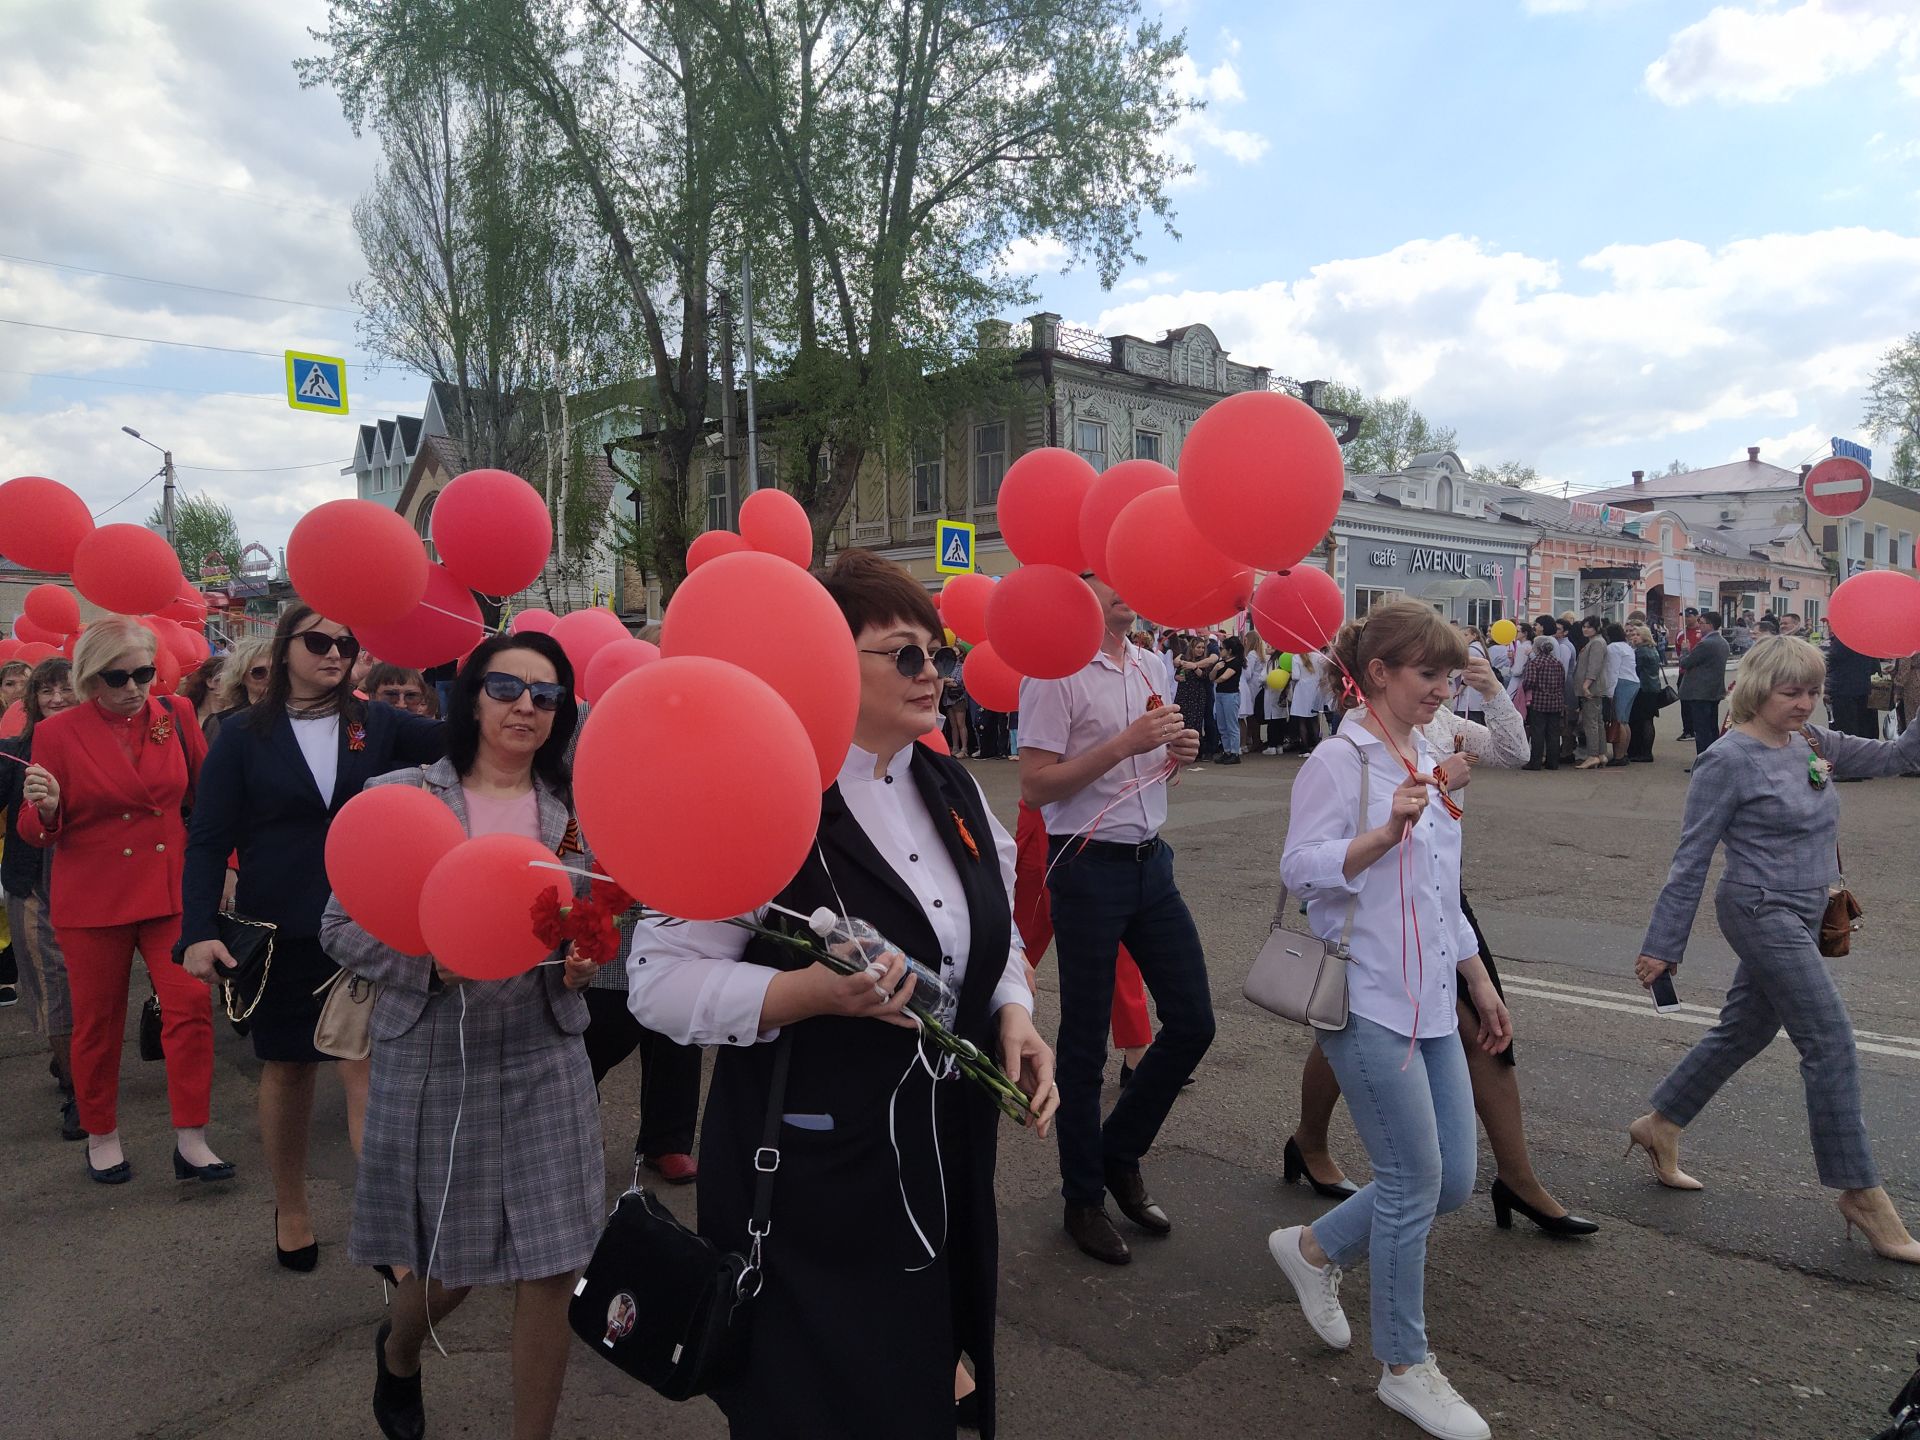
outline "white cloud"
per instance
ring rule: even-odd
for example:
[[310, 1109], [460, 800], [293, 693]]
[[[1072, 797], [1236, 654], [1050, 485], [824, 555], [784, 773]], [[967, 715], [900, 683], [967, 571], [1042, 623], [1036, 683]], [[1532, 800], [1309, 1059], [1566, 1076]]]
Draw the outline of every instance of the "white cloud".
[[1034, 236], [1017, 238], [1006, 247], [999, 260], [999, 267], [1007, 273], [1018, 275], [1035, 275], [1050, 271], [1060, 271], [1065, 267], [1070, 257], [1067, 245], [1051, 233], [1044, 233]]
[[1892, 53], [1899, 57], [1903, 87], [1920, 92], [1920, 9], [1910, 0], [1803, 0], [1789, 7], [1721, 5], [1671, 37], [1666, 52], [1647, 67], [1644, 78], [1648, 91], [1668, 105], [1685, 105], [1701, 99], [1732, 103], [1768, 103], [1784, 100], [1796, 92], [1872, 68]]
[[[1240, 165], [1256, 164], [1271, 146], [1267, 137], [1253, 130], [1235, 128], [1222, 124], [1216, 117], [1217, 111], [1246, 102], [1246, 94], [1237, 68], [1230, 57], [1203, 71], [1191, 55], [1183, 55], [1176, 63], [1170, 84], [1180, 97], [1205, 107], [1183, 115], [1159, 141], [1163, 150], [1181, 162], [1197, 167], [1186, 183], [1193, 183], [1203, 176], [1200, 166], [1205, 152], [1219, 152]], [[1229, 36], [1222, 41], [1230, 55], [1238, 52], [1238, 43]]]
[[1119, 293], [1134, 294], [1145, 294], [1172, 284], [1180, 278], [1178, 272], [1167, 270], [1159, 270], [1146, 275], [1134, 276], [1121, 281], [1115, 288]]
[[1566, 474], [1592, 451], [1747, 425], [1779, 435], [1810, 427], [1830, 436], [1856, 427], [1864, 383], [1882, 351], [1905, 335], [1920, 304], [1920, 237], [1856, 228], [1758, 237], [1712, 248], [1681, 240], [1604, 247], [1564, 268], [1555, 259], [1507, 251], [1461, 235], [1411, 241], [1385, 253], [1322, 264], [1303, 277], [1228, 292], [1185, 288], [1114, 306], [1097, 318], [1100, 331], [1155, 336], [1176, 325], [1205, 321], [1239, 360], [1300, 378], [1336, 378], [1373, 394], [1409, 396], [1435, 421], [1453, 425], [1477, 455], [1512, 457]]

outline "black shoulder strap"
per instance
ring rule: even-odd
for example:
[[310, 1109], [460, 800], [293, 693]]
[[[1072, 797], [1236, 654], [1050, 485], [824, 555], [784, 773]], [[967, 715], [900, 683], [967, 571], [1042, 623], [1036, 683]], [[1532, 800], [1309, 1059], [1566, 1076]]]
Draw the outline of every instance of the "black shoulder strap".
[[779, 1142], [784, 1100], [791, 1060], [792, 1035], [790, 1026], [783, 1029], [775, 1045], [774, 1064], [760, 1146], [753, 1157], [756, 1176], [754, 1198], [749, 1230], [752, 1241], [752, 1268], [757, 1270], [761, 1262], [761, 1243], [770, 1230], [770, 1207], [774, 1178], [780, 1164]]

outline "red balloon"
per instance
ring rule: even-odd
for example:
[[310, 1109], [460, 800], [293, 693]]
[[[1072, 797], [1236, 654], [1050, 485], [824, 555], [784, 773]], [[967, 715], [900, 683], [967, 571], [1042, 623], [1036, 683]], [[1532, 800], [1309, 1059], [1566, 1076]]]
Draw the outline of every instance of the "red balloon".
[[987, 639], [987, 609], [995, 588], [995, 582], [989, 577], [977, 573], [948, 577], [941, 593], [941, 614], [946, 627], [952, 629], [957, 636], [970, 644], [979, 644]]
[[689, 574], [707, 561], [724, 554], [753, 549], [744, 538], [732, 532], [720, 530], [708, 530], [695, 537], [687, 552], [687, 570]]
[[446, 485], [434, 503], [430, 528], [441, 564], [464, 585], [487, 595], [504, 596], [523, 590], [538, 578], [553, 548], [553, 526], [545, 501], [524, 478], [499, 469], [479, 469], [462, 473]]
[[61, 637], [79, 631], [81, 620], [78, 602], [73, 593], [61, 585], [45, 584], [31, 588], [24, 598], [23, 613], [39, 627]]
[[157, 635], [161, 648], [167, 652], [183, 674], [198, 664], [201, 657], [192, 642], [194, 638], [181, 626], [175, 622], [156, 616], [146, 622]]
[[734, 665], [700, 655], [665, 658], [617, 681], [588, 715], [577, 750], [575, 795], [582, 829], [598, 863], [627, 891], [651, 908], [687, 919], [718, 920], [748, 912], [768, 902], [790, 882], [816, 841], [822, 792], [813, 747], [794, 712], [766, 682]]
[[514, 613], [508, 628], [510, 633], [551, 633], [559, 617], [549, 610], [538, 608], [531, 608]]
[[1091, 569], [1100, 579], [1112, 585], [1107, 569], [1107, 544], [1113, 523], [1128, 503], [1150, 490], [1178, 484], [1178, 476], [1170, 469], [1154, 460], [1136, 459], [1120, 462], [1096, 477], [1082, 504], [1079, 521], [1079, 536], [1086, 563], [1081, 569]]
[[72, 561], [72, 579], [80, 594], [105, 610], [126, 615], [139, 615], [163, 609], [176, 598], [183, 579], [176, 554], [164, 538], [143, 527], [130, 524], [110, 524], [89, 532], [75, 549]]
[[939, 754], [950, 756], [952, 752], [942, 726], [938, 726], [919, 738], [919, 743]]
[[779, 556], [805, 568], [810, 567], [813, 556], [813, 535], [811, 523], [804, 509], [792, 495], [774, 488], [754, 491], [742, 503], [739, 514], [739, 533], [745, 544], [756, 550]]
[[[807, 734], [815, 753], [820, 789], [831, 787], [845, 763], [859, 713], [861, 685], [858, 647], [837, 604], [813, 575], [769, 554], [746, 552], [719, 556], [688, 577], [676, 591], [663, 619], [661, 649], [663, 656], [703, 656], [732, 663], [769, 684], [791, 708]], [[802, 644], [769, 643], [763, 621], [776, 621], [784, 632], [805, 638]]]
[[1248, 606], [1253, 590], [1252, 569], [1236, 564], [1201, 536], [1186, 512], [1179, 488], [1153, 489], [1129, 502], [1111, 529], [1107, 562], [1113, 586], [1136, 612], [1155, 623], [1183, 629], [1222, 623]]
[[1252, 603], [1253, 623], [1260, 636], [1270, 645], [1289, 652], [1310, 654], [1328, 644], [1345, 619], [1344, 597], [1335, 581], [1324, 570], [1305, 565], [1267, 576], [1255, 590]]
[[449, 969], [472, 980], [500, 980], [524, 973], [547, 956], [549, 948], [533, 934], [532, 907], [541, 894], [558, 889], [565, 905], [572, 893], [568, 876], [543, 866], [555, 863], [554, 853], [538, 842], [519, 834], [497, 833], [460, 841], [432, 867], [418, 893], [419, 927], [428, 953]]
[[52, 630], [38, 623], [29, 615], [23, 613], [14, 622], [15, 635], [21, 642], [35, 642], [58, 645], [69, 635], [77, 632], [77, 626], [72, 630]]
[[12, 658], [22, 661], [32, 666], [36, 666], [43, 660], [53, 657], [63, 652], [52, 645], [42, 642], [29, 642], [22, 645]]
[[1846, 645], [1864, 655], [1882, 658], [1897, 658], [1920, 651], [1920, 581], [1898, 571], [1874, 570], [1853, 575], [1833, 590], [1827, 609], [1832, 633]]
[[375, 502], [353, 498], [326, 502], [304, 515], [292, 530], [286, 549], [287, 576], [302, 599], [327, 619], [356, 630], [363, 625], [391, 624], [406, 617], [424, 597], [428, 576], [428, 562], [419, 536], [395, 511]]
[[71, 572], [77, 546], [95, 527], [85, 503], [67, 486], [43, 476], [19, 476], [0, 484], [0, 553], [26, 569], [57, 573]]
[[996, 503], [997, 518], [1008, 548], [1026, 565], [1051, 564], [1077, 574], [1086, 568], [1080, 537], [1080, 517], [1085, 499], [1097, 476], [1093, 466], [1075, 452], [1059, 447], [1044, 447], [1023, 453], [1007, 470]]
[[962, 673], [963, 685], [969, 697], [986, 709], [1002, 713], [1013, 713], [1019, 710], [1020, 676], [995, 651], [990, 643], [983, 642], [975, 645], [965, 658]]
[[418, 606], [399, 621], [389, 624], [356, 626], [353, 631], [365, 649], [381, 661], [422, 670], [450, 661], [470, 650], [487, 633], [480, 610], [469, 588], [441, 565], [429, 564], [426, 592]]
[[[334, 894], [355, 922], [380, 942], [411, 956], [430, 952], [421, 928], [422, 895], [427, 879], [439, 862], [467, 838], [461, 825], [448, 806], [416, 786], [394, 784], [366, 788], [345, 803], [330, 824], [325, 844], [325, 869]], [[405, 844], [393, 844], [395, 836], [405, 836]]]
[[196, 667], [211, 656], [211, 645], [199, 631], [182, 627], [182, 632], [192, 653], [187, 668]]
[[18, 657], [18, 653], [25, 642], [15, 637], [0, 638], [0, 664]]
[[187, 584], [181, 590], [174, 601], [157, 611], [158, 615], [186, 625], [198, 625], [204, 622], [208, 608], [204, 596]]
[[20, 734], [25, 728], [26, 719], [23, 700], [15, 700], [7, 705], [4, 712], [0, 712], [0, 738], [11, 738]]
[[573, 666], [576, 693], [580, 693], [588, 666], [596, 653], [605, 646], [630, 637], [625, 626], [612, 611], [602, 608], [592, 608], [571, 612], [559, 618], [549, 633], [563, 648]]
[[620, 678], [660, 658], [660, 648], [647, 640], [625, 639], [610, 642], [599, 649], [588, 663], [579, 694], [589, 703], [597, 703], [607, 690]]
[[1179, 464], [1180, 493], [1198, 531], [1222, 553], [1246, 565], [1273, 571], [1292, 568], [1321, 542], [1336, 517], [1344, 489], [1344, 467], [1338, 442], [1323, 418], [1304, 402], [1279, 392], [1245, 391], [1216, 402], [1193, 424], [1182, 446]]
[[1025, 565], [994, 586], [987, 612], [988, 638], [996, 655], [1020, 675], [1046, 679], [1064, 678], [1084, 668], [1098, 651], [1104, 629], [1104, 611], [1097, 597], [1076, 572], [1055, 565]]

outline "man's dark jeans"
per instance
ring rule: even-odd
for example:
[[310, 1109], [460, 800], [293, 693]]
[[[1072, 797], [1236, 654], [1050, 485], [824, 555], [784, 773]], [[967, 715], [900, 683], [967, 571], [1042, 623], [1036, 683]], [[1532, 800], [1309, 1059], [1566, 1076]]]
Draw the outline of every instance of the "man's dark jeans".
[[[1056, 1074], [1061, 1100], [1057, 1123], [1063, 1196], [1070, 1204], [1101, 1205], [1107, 1166], [1134, 1170], [1153, 1143], [1182, 1086], [1212, 1043], [1215, 1025], [1203, 953], [1196, 927], [1174, 880], [1172, 850], [1163, 841], [1141, 862], [1052, 836], [1048, 850], [1054, 863], [1049, 881], [1060, 989], [1060, 1018], [1056, 1044]], [[1161, 1023], [1155, 1039], [1103, 1125], [1101, 1118], [1101, 1082], [1106, 1056], [1117, 947], [1124, 941], [1138, 966]]]
[[1681, 704], [1683, 727], [1692, 733], [1696, 746], [1696, 754], [1704, 753], [1720, 735], [1718, 701], [1682, 700]]

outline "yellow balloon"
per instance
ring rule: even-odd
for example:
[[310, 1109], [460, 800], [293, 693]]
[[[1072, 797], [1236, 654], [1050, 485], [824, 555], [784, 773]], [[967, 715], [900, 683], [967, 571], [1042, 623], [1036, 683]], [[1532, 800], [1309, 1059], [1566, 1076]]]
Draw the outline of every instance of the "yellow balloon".
[[1280, 691], [1284, 689], [1288, 680], [1288, 673], [1276, 668], [1269, 671], [1266, 676], [1266, 684], [1269, 689], [1275, 691]]
[[957, 637], [954, 631], [950, 627], [943, 630], [945, 643], [949, 646], [955, 645]]
[[1494, 643], [1503, 645], [1512, 644], [1517, 637], [1517, 628], [1513, 621], [1503, 618], [1493, 622], [1489, 628], [1489, 634]]

